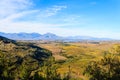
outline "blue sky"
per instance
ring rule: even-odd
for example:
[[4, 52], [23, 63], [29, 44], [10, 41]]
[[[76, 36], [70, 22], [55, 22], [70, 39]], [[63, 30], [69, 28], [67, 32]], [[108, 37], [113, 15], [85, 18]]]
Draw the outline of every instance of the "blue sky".
[[81, 35], [85, 36], [102, 37], [106, 37], [111, 38], [120, 39], [120, 28], [119, 24], [120, 18], [120, 0], [0, 0], [0, 32], [14, 33], [25, 32], [29, 33], [34, 32], [43, 34], [49, 32], [54, 33], [61, 36], [76, 36]]

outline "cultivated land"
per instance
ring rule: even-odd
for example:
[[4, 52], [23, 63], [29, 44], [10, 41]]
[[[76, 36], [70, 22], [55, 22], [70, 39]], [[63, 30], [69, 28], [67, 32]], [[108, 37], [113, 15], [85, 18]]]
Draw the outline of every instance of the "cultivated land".
[[47, 49], [51, 51], [52, 51], [52, 53], [56, 61], [58, 69], [58, 72], [63, 75], [67, 73], [70, 67], [71, 76], [74, 76], [75, 79], [87, 80], [88, 79], [87, 76], [83, 75], [84, 70], [87, 64], [91, 61], [98, 60], [102, 58], [107, 52], [111, 52], [114, 46], [118, 45], [120, 44], [119, 42], [109, 41], [93, 42], [56, 42], [38, 41], [40, 42], [36, 42], [36, 45]]

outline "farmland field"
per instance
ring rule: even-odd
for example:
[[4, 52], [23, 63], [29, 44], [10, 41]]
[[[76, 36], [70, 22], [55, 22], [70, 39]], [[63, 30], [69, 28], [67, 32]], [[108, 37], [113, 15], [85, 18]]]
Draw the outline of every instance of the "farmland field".
[[106, 52], [110, 52], [112, 49], [117, 43], [118, 46], [119, 42], [101, 42], [95, 43], [91, 42], [85, 43], [87, 42], [46, 42], [44, 43], [38, 42], [35, 44], [41, 47], [45, 48], [51, 51], [55, 59], [56, 63], [55, 65], [57, 65], [58, 69], [58, 73], [60, 73], [62, 75], [66, 74], [69, 70], [70, 68], [71, 75], [75, 77], [73, 78], [80, 80], [78, 79], [86, 80], [88, 79], [87, 76], [83, 75], [84, 70], [87, 64], [91, 61], [98, 60], [102, 58], [106, 53]]

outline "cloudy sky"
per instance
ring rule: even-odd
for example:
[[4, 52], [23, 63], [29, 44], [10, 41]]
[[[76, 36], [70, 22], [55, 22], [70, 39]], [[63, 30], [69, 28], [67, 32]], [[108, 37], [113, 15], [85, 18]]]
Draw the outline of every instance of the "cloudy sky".
[[0, 32], [14, 33], [25, 32], [29, 33], [34, 32], [40, 33], [43, 34], [49, 32], [54, 33], [61, 36], [74, 36], [81, 35], [85, 36], [102, 37], [107, 37], [111, 38], [120, 39], [120, 25], [119, 27], [120, 21], [120, 0], [0, 0]]

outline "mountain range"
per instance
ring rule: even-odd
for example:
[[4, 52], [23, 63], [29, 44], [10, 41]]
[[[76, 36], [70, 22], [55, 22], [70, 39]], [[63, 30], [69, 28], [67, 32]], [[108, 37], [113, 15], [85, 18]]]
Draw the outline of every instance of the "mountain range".
[[56, 35], [57, 34], [50, 33], [42, 34], [44, 35], [37, 33], [8, 33], [0, 32], [0, 36], [3, 36], [10, 39], [17, 40], [52, 40], [52, 41], [56, 40], [69, 41], [74, 41], [87, 40], [113, 40], [109, 38], [99, 38], [88, 36], [74, 36], [64, 37]]

